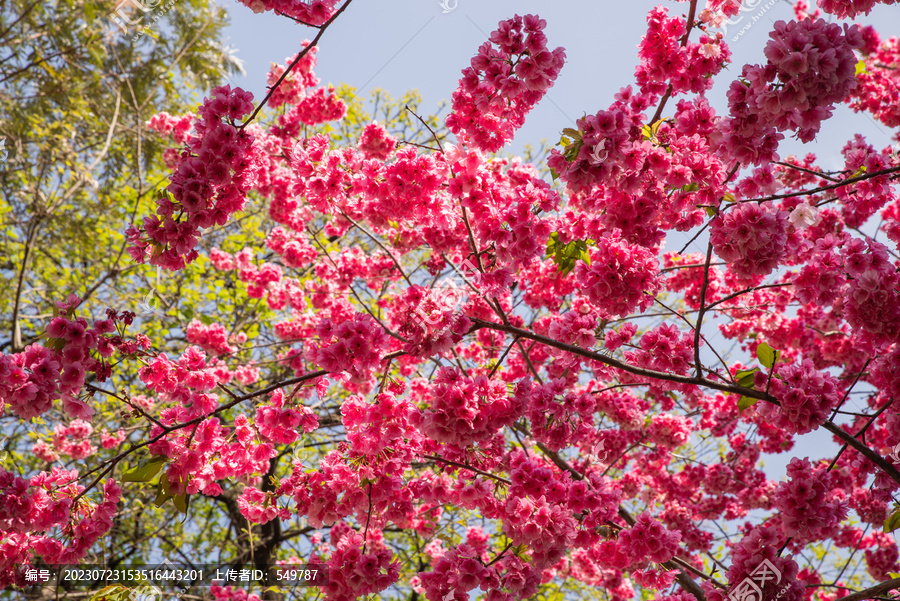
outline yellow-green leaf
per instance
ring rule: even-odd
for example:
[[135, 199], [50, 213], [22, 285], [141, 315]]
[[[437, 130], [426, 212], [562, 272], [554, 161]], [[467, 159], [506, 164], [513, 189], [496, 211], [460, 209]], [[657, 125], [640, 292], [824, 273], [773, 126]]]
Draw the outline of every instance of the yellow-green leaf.
[[188, 498], [186, 494], [182, 494], [173, 496], [173, 503], [178, 510], [182, 513], [186, 514], [188, 507]]
[[770, 369], [772, 369], [778, 360], [780, 353], [764, 342], [759, 344], [756, 350], [757, 356], [761, 364]]
[[759, 401], [756, 399], [744, 396], [741, 396], [738, 402], [738, 406], [741, 412], [750, 407], [754, 405]]
[[168, 459], [163, 456], [157, 456], [143, 462], [136, 467], [124, 473], [122, 477], [122, 481], [127, 482], [148, 482], [154, 478]]
[[887, 533], [892, 532], [900, 527], [900, 509], [896, 510], [885, 520], [883, 528], [883, 532]]
[[166, 501], [174, 496], [169, 489], [168, 479], [164, 474], [160, 479], [159, 487], [157, 496], [155, 500], [154, 499], [154, 504], [158, 507], [162, 506]]

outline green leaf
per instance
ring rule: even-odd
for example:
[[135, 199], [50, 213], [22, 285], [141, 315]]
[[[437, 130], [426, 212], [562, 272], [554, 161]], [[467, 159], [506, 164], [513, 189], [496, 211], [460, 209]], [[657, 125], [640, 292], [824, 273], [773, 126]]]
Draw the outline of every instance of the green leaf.
[[168, 479], [164, 474], [160, 479], [157, 497], [154, 501], [154, 505], [158, 507], [162, 506], [167, 501], [174, 496], [169, 489]]
[[772, 369], [779, 358], [780, 352], [774, 349], [766, 343], [762, 341], [756, 349], [757, 356], [761, 364], [770, 369]]
[[862, 74], [869, 74], [866, 65], [865, 60], [861, 59], [855, 64], [855, 76]]
[[741, 379], [747, 375], [755, 373], [761, 370], [757, 367], [752, 368], [744, 370], [738, 370], [735, 375], [736, 379]]
[[113, 584], [105, 587], [96, 592], [90, 597], [91, 601], [124, 601], [131, 598], [131, 594], [130, 589], [120, 584]]
[[759, 401], [756, 399], [744, 396], [741, 396], [738, 402], [738, 406], [741, 412], [750, 407], [754, 405]]
[[706, 212], [709, 217], [714, 217], [716, 214], [716, 209], [713, 207], [709, 206], [704, 208]]
[[178, 510], [182, 513], [186, 514], [188, 507], [188, 496], [185, 494], [182, 494], [173, 496], [173, 503]]
[[590, 265], [590, 256], [588, 250], [588, 245], [594, 242], [591, 240], [575, 240], [564, 244], [560, 242], [558, 232], [552, 232], [548, 240], [546, 253], [558, 266], [563, 276], [573, 270], [578, 259]]
[[737, 379], [737, 383], [741, 386], [749, 388], [753, 388], [754, 380], [755, 380], [754, 375], [750, 374]]
[[122, 477], [122, 481], [127, 482], [148, 482], [154, 478], [168, 459], [163, 456], [156, 456], [143, 462], [136, 467], [124, 473]]
[[900, 528], [900, 509], [897, 509], [885, 520], [883, 528], [883, 532], [887, 533], [892, 532]]

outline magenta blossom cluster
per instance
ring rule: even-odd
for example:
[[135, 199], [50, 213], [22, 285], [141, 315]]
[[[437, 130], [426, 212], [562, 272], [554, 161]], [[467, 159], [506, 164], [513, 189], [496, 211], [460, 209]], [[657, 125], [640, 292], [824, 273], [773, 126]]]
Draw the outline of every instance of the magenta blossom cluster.
[[660, 287], [659, 274], [659, 264], [656, 253], [644, 247], [623, 241], [620, 230], [613, 230], [610, 234], [596, 241], [596, 247], [590, 251], [590, 264], [579, 261], [575, 268], [575, 277], [581, 289], [591, 302], [606, 316], [625, 316], [637, 309], [643, 311], [652, 304], [654, 298]]
[[227, 355], [235, 352], [239, 349], [228, 342], [231, 337], [225, 327], [221, 324], [213, 323], [209, 324], [205, 324], [197, 320], [192, 320], [185, 330], [187, 341], [202, 348], [206, 351], [218, 355]]
[[822, 19], [801, 21], [777, 22], [765, 50], [767, 65], [744, 65], [741, 79], [733, 81], [728, 93], [730, 116], [725, 123], [724, 151], [744, 165], [759, 164], [773, 160], [778, 142], [782, 139], [781, 131], [795, 131], [800, 140], [808, 142], [814, 139], [823, 121], [831, 117], [835, 103], [842, 102], [856, 86], [855, 67], [857, 59], [853, 51], [862, 47], [863, 41], [857, 25], [840, 27]]
[[873, 7], [879, 3], [888, 5], [895, 4], [897, 0], [818, 0], [817, 4], [822, 10], [839, 18], [853, 18], [860, 14], [869, 14]]
[[337, 538], [336, 547], [327, 561], [329, 568], [329, 582], [325, 590], [328, 599], [332, 601], [353, 601], [365, 596], [385, 589], [399, 579], [401, 563], [394, 558], [392, 551], [382, 544], [373, 546], [369, 540], [364, 548], [362, 535], [349, 529], [341, 537], [342, 529], [332, 529], [331, 536]]
[[846, 321], [854, 328], [864, 331], [877, 343], [882, 344], [897, 341], [900, 336], [900, 275], [889, 257], [887, 247], [869, 238], [865, 241], [855, 238], [845, 245], [842, 255], [844, 270], [851, 278], [844, 296], [843, 308]]
[[639, 57], [641, 61], [635, 72], [636, 80], [644, 93], [663, 94], [667, 83], [671, 85], [673, 95], [686, 92], [702, 93], [712, 87], [713, 81], [710, 75], [718, 72], [730, 59], [730, 50], [720, 39], [701, 33], [698, 43], [681, 44], [680, 41], [685, 32], [685, 20], [676, 17], [668, 18], [668, 9], [662, 5], [650, 10], [647, 17], [648, 29], [640, 44]]
[[261, 435], [273, 443], [284, 444], [291, 444], [297, 441], [300, 435], [300, 431], [311, 432], [317, 429], [319, 424], [316, 414], [306, 406], [300, 405], [296, 407], [285, 407], [285, 398], [283, 390], [277, 390], [272, 395], [269, 405], [257, 407], [255, 424]]
[[307, 25], [314, 26], [320, 26], [330, 19], [335, 12], [339, 0], [239, 0], [257, 14], [269, 10], [281, 14]]
[[837, 380], [828, 373], [817, 370], [811, 360], [804, 360], [800, 365], [776, 364], [771, 378], [762, 372], [757, 372], [755, 376], [755, 387], [759, 390], [767, 390], [780, 403], [780, 407], [760, 401], [755, 406], [760, 414], [770, 423], [788, 432], [802, 434], [812, 431], [821, 425], [828, 417], [829, 411], [837, 405], [840, 399]]
[[205, 99], [194, 120], [194, 136], [188, 140], [187, 147], [178, 158], [168, 191], [172, 197], [162, 193], [157, 199], [157, 215], [144, 218], [142, 227], [131, 227], [126, 231], [130, 244], [129, 252], [137, 262], [146, 262], [177, 271], [198, 257], [195, 249], [201, 229], [226, 223], [230, 215], [243, 208], [247, 191], [255, 182], [258, 158], [253, 135], [245, 129], [235, 126], [234, 122], [253, 110], [252, 93], [226, 85], [213, 89], [212, 96]]
[[547, 22], [534, 15], [518, 16], [502, 21], [471, 62], [471, 66], [464, 70], [457, 89], [452, 96], [452, 112], [447, 118], [447, 126], [455, 134], [464, 135], [471, 145], [486, 152], [495, 152], [509, 142], [524, 122], [525, 117], [553, 84], [566, 59], [563, 48], [548, 49], [546, 36], [543, 32]]
[[116, 332], [116, 323], [121, 320], [124, 325], [130, 325], [135, 314], [126, 312], [119, 315], [116, 311], [107, 310], [107, 319], [95, 320], [92, 327], [85, 318], [75, 316], [75, 309], [82, 301], [77, 295], [70, 295], [67, 301], [55, 303], [60, 314], [52, 319], [45, 330], [49, 339], [45, 345], [33, 344], [26, 347], [22, 352], [9, 355], [0, 355], [0, 401], [8, 405], [12, 413], [23, 419], [29, 420], [48, 411], [54, 399], [62, 399], [64, 409], [71, 417], [89, 419], [95, 410], [80, 397], [87, 375], [94, 374], [98, 381], [105, 381], [110, 373], [110, 365], [103, 360], [110, 357], [118, 350], [125, 354], [135, 353], [141, 346], [149, 346], [149, 340], [142, 336], [138, 336], [138, 342], [127, 342], [117, 335], [107, 335]]
[[[11, 585], [26, 586], [33, 583], [26, 582], [25, 569], [36, 555], [47, 565], [77, 564], [100, 538], [111, 529], [121, 495], [121, 489], [113, 479], [107, 480], [103, 488], [103, 500], [99, 503], [90, 502], [86, 499], [72, 502], [85, 488], [77, 483], [78, 470], [68, 471], [55, 467], [49, 472], [41, 472], [28, 479], [19, 478], [10, 472], [0, 469], [0, 530], [4, 533], [0, 563], [0, 588]], [[65, 544], [52, 536], [49, 532], [59, 527], [64, 528], [67, 535]]]
[[823, 540], [836, 535], [841, 523], [847, 516], [847, 502], [835, 496], [832, 484], [832, 474], [821, 465], [813, 467], [809, 460], [794, 457], [786, 468], [789, 481], [780, 483], [775, 495], [774, 504], [779, 511], [782, 527], [788, 536], [797, 537], [805, 541]]
[[397, 140], [387, 132], [385, 128], [380, 124], [376, 122], [372, 122], [364, 128], [359, 141], [358, 148], [364, 154], [367, 159], [371, 159], [385, 161], [392, 156], [397, 145]]
[[731, 207], [716, 216], [712, 223], [710, 234], [710, 240], [717, 255], [728, 263], [730, 271], [740, 278], [751, 279], [755, 276], [766, 276], [779, 266], [789, 251], [788, 242], [790, 225], [787, 212], [780, 210], [770, 202], [760, 203], [744, 202]]
[[314, 361], [323, 368], [331, 372], [348, 372], [355, 381], [367, 381], [369, 373], [380, 365], [382, 360], [381, 352], [388, 346], [388, 336], [380, 325], [368, 314], [357, 314], [355, 318], [335, 325], [330, 318], [322, 320], [317, 327], [317, 332], [322, 342], [313, 352]]
[[502, 381], [488, 379], [484, 374], [473, 378], [464, 375], [456, 368], [443, 367], [439, 370], [434, 378], [430, 393], [429, 407], [423, 411], [421, 422], [422, 431], [433, 440], [465, 447], [473, 443], [483, 441], [499, 429], [514, 422], [524, 411], [524, 400], [520, 395], [509, 396]]

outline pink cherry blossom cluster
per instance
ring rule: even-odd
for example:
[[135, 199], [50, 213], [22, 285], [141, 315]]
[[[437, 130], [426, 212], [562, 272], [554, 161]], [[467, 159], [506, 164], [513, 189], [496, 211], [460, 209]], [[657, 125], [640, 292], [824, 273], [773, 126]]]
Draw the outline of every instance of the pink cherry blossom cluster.
[[462, 304], [463, 290], [459, 288], [440, 287], [429, 289], [414, 285], [407, 288], [391, 302], [391, 314], [400, 334], [408, 340], [405, 350], [415, 356], [428, 356], [449, 351], [471, 328], [472, 322], [464, 313]]
[[[631, 190], [626, 186], [621, 185], [626, 174], [623, 166], [627, 162], [636, 166], [643, 154], [636, 140], [640, 139], [642, 120], [641, 112], [647, 109], [650, 103], [648, 97], [639, 93], [634, 95], [630, 86], [617, 93], [613, 104], [607, 109], [575, 121], [583, 143], [575, 157], [566, 157], [554, 148], [548, 160], [548, 166], [564, 180], [573, 191], [588, 193], [595, 184], [603, 182], [616, 182], [619, 189]], [[642, 180], [641, 189], [646, 184]]]
[[543, 32], [547, 22], [534, 15], [518, 16], [501, 22], [490, 37], [490, 41], [482, 45], [459, 81], [459, 86], [452, 96], [452, 112], [447, 118], [447, 126], [454, 133], [465, 138], [473, 147], [488, 152], [495, 152], [508, 143], [524, 122], [526, 116], [553, 84], [566, 59], [563, 48], [548, 50], [546, 36]]
[[124, 354], [132, 354], [149, 345], [149, 340], [139, 335], [136, 342], [126, 341], [120, 335], [107, 335], [116, 332], [116, 324], [120, 321], [125, 325], [131, 325], [134, 314], [126, 311], [120, 315], [115, 311], [107, 310], [107, 319], [95, 320], [92, 327], [85, 318], [75, 316], [75, 310], [82, 300], [75, 295], [70, 295], [68, 300], [55, 303], [60, 314], [52, 319], [46, 329], [47, 345], [31, 344], [21, 352], [10, 355], [0, 355], [0, 401], [8, 405], [12, 413], [23, 419], [29, 420], [48, 411], [55, 399], [62, 398], [64, 409], [71, 417], [89, 419], [94, 412], [93, 408], [80, 396], [88, 373], [94, 374], [98, 382], [105, 381], [112, 369], [104, 360], [118, 351]]
[[[590, 474], [585, 480], [573, 481], [566, 475], [555, 474], [552, 468], [519, 452], [513, 452], [510, 458], [510, 481], [508, 497], [496, 510], [503, 521], [503, 528], [514, 544], [524, 545], [529, 553], [529, 564], [539, 572], [557, 563], [569, 546], [590, 547], [601, 539], [595, 528], [608, 523], [616, 516], [620, 495], [606, 479], [596, 474]], [[463, 546], [455, 554], [453, 550], [443, 556], [450, 561], [436, 564], [437, 579], [431, 574], [422, 575], [423, 582], [437, 584], [448, 579], [458, 579], [467, 586], [477, 586], [480, 578], [482, 589], [499, 588], [494, 575], [476, 568], [475, 563], [469, 568], [459, 565], [458, 559], [469, 555], [468, 547]], [[511, 586], [510, 575], [515, 574], [520, 566], [516, 564], [500, 564], [509, 571], [504, 575], [498, 570], [502, 586], [517, 591], [525, 584]], [[457, 570], [456, 576], [439, 572]], [[532, 576], [520, 574], [527, 582]]]
[[777, 131], [795, 131], [800, 140], [808, 142], [814, 139], [823, 121], [831, 117], [835, 104], [844, 100], [856, 86], [855, 67], [857, 60], [853, 50], [862, 47], [862, 37], [857, 25], [840, 27], [820, 19], [807, 21], [777, 21], [764, 52], [769, 62], [765, 65], [744, 65], [741, 79], [733, 81], [728, 93], [730, 116], [724, 125], [725, 134], [723, 150], [743, 164], [761, 164], [773, 159], [777, 145], [782, 137]]
[[811, 258], [791, 280], [794, 286], [796, 296], [802, 303], [811, 303], [822, 306], [829, 306], [839, 297], [846, 281], [842, 258], [838, 253], [843, 241], [830, 233], [816, 241]]
[[[316, 55], [319, 49], [315, 46], [310, 48], [282, 81], [280, 85], [273, 89], [268, 105], [274, 109], [286, 105], [296, 105], [306, 96], [307, 90], [318, 85], [320, 81], [313, 70], [317, 63]], [[267, 87], [273, 87], [298, 57], [299, 53], [286, 58], [283, 64], [273, 63], [267, 74]], [[305, 39], [300, 43], [304, 50], [309, 46], [310, 41]]]
[[693, 360], [693, 337], [691, 333], [679, 331], [673, 324], [663, 324], [642, 335], [638, 343], [638, 350], [625, 352], [625, 357], [631, 363], [659, 371], [684, 374], [690, 370]]
[[764, 276], [769, 274], [784, 260], [788, 253], [789, 229], [788, 213], [779, 209], [770, 202], [759, 203], [751, 202], [742, 202], [722, 212], [713, 220], [710, 232], [710, 240], [717, 255], [728, 263], [729, 270], [739, 278], [751, 279], [755, 276]]
[[248, 592], [247, 588], [229, 586], [210, 585], [210, 593], [215, 601], [262, 601], [258, 594]]
[[252, 486], [245, 486], [237, 500], [237, 503], [241, 513], [247, 520], [256, 523], [264, 524], [276, 518], [286, 519], [290, 519], [291, 515], [289, 511], [283, 508], [280, 510], [273, 501], [273, 495], [264, 492]]
[[526, 379], [517, 386], [517, 395], [527, 399], [527, 416], [532, 425], [532, 436], [552, 450], [557, 451], [572, 444], [573, 440], [582, 439], [591, 428], [593, 420], [592, 416], [596, 409], [595, 396], [589, 393], [566, 392], [567, 381], [561, 378], [536, 386]]
[[851, 93], [852, 101], [850, 105], [854, 110], [869, 112], [877, 119], [889, 127], [900, 127], [900, 97], [895, 93], [900, 76], [893, 66], [900, 62], [900, 37], [892, 37], [882, 42], [872, 26], [866, 26], [862, 30], [865, 46], [862, 50], [864, 57], [866, 69], [857, 76], [859, 85]]
[[525, 408], [525, 399], [518, 393], [512, 396], [507, 393], [505, 384], [498, 380], [491, 380], [482, 374], [473, 378], [464, 375], [457, 367], [442, 367], [433, 379], [429, 394], [429, 406], [422, 412], [420, 426], [424, 434], [435, 441], [463, 447], [486, 440], [499, 429], [512, 423], [521, 415]]
[[[865, 557], [867, 572], [876, 580], [883, 581], [891, 579], [891, 573], [900, 569], [900, 562], [898, 562], [898, 548], [891, 534], [876, 531], [869, 536], [873, 539], [870, 544], [875, 548], [865, 550]], [[861, 546], [866, 546], [867, 541], [863, 540]]]
[[252, 94], [227, 85], [215, 88], [199, 109], [193, 123], [195, 135], [188, 140], [187, 147], [177, 160], [168, 190], [173, 199], [162, 193], [157, 200], [157, 215], [145, 217], [142, 226], [128, 228], [127, 235], [131, 246], [128, 251], [136, 261], [149, 263], [175, 270], [180, 269], [197, 258], [196, 246], [201, 229], [226, 223], [230, 215], [243, 208], [246, 193], [255, 182], [258, 168], [258, 148], [254, 146], [254, 136], [250, 131], [236, 127], [234, 121], [253, 111]]
[[333, 85], [326, 88], [320, 88], [308, 93], [287, 113], [278, 117], [279, 126], [273, 127], [281, 136], [289, 138], [299, 136], [304, 126], [314, 126], [319, 124], [342, 119], [346, 115], [347, 109], [346, 104], [335, 92]]
[[[26, 586], [25, 569], [38, 557], [47, 565], [73, 565], [83, 558], [100, 537], [107, 533], [112, 526], [122, 491], [114, 480], [108, 479], [103, 486], [103, 501], [95, 504], [81, 499], [73, 508], [73, 499], [85, 489], [77, 483], [78, 471], [67, 471], [55, 467], [49, 472], [41, 472], [29, 479], [20, 478], [4, 470], [0, 470], [0, 528], [5, 534], [5, 552], [0, 562], [0, 586]], [[64, 527], [67, 542], [63, 543], [47, 533], [56, 527]]]
[[[841, 215], [847, 226], [858, 229], [880, 208], [896, 199], [897, 195], [891, 184], [890, 175], [885, 175], [864, 180], [854, 184], [840, 187], [835, 190], [835, 194], [842, 203]], [[842, 150], [846, 162], [845, 171], [852, 176], [858, 174], [880, 171], [890, 167], [890, 154], [877, 152], [860, 134], [856, 134], [853, 139]]]
[[329, 318], [320, 321], [316, 329], [321, 342], [313, 349], [311, 358], [324, 369], [334, 373], [347, 372], [354, 381], [366, 381], [372, 371], [379, 367], [382, 361], [382, 352], [388, 345], [388, 336], [385, 331], [370, 315], [359, 313], [352, 319], [336, 324]]
[[169, 115], [166, 111], [153, 116], [147, 123], [148, 128], [160, 134], [169, 136], [178, 144], [184, 144], [188, 141], [191, 128], [191, 116], [187, 115], [176, 117]]
[[468, 592], [489, 582], [495, 571], [494, 567], [487, 567], [477, 551], [467, 544], [462, 544], [444, 553], [434, 561], [430, 571], [419, 574], [419, 585], [429, 601], [442, 601], [449, 598], [454, 599], [468, 599]]
[[269, 405], [257, 407], [255, 423], [261, 435], [274, 443], [283, 444], [292, 444], [298, 440], [300, 430], [307, 433], [316, 430], [319, 424], [316, 414], [309, 408], [301, 405], [297, 408], [284, 407], [285, 400], [283, 390], [277, 390], [272, 395]]
[[[266, 245], [281, 256], [282, 263], [287, 267], [298, 268], [304, 267], [314, 262], [319, 252], [310, 244], [304, 235], [291, 233], [278, 225], [270, 232], [266, 240]], [[220, 270], [225, 268], [224, 263], [222, 266], [216, 265]], [[218, 252], [218, 256], [223, 257], [224, 253]]]
[[380, 475], [386, 474], [393, 475], [400, 474], [413, 460], [415, 453], [421, 450], [423, 437], [419, 430], [413, 425], [418, 410], [410, 401], [397, 399], [392, 392], [383, 392], [377, 396], [375, 404], [364, 403], [361, 397], [353, 396], [341, 407], [342, 419], [350, 446], [351, 455], [366, 457], [367, 465]]
[[96, 448], [91, 442], [90, 437], [93, 433], [93, 428], [90, 423], [80, 419], [75, 419], [67, 425], [59, 424], [54, 428], [53, 445], [56, 451], [69, 456], [73, 459], [81, 459], [91, 455], [96, 452]]
[[844, 246], [842, 254], [844, 270], [851, 279], [843, 296], [843, 312], [848, 323], [855, 329], [865, 332], [876, 344], [886, 344], [897, 341], [900, 336], [900, 275], [890, 260], [887, 247], [869, 238], [864, 241], [854, 237]]
[[813, 466], [808, 460], [794, 457], [787, 467], [787, 475], [790, 481], [779, 484], [774, 500], [774, 505], [780, 512], [781, 524], [786, 535], [808, 541], [822, 540], [835, 536], [840, 525], [847, 515], [847, 502], [835, 495], [831, 472], [827, 471], [823, 465]]
[[701, 93], [709, 89], [713, 82], [712, 78], [730, 59], [730, 50], [720, 39], [703, 34], [699, 35], [699, 43], [680, 44], [680, 40], [685, 33], [685, 20], [675, 17], [667, 18], [668, 9], [662, 5], [650, 10], [647, 17], [648, 29], [639, 46], [639, 57], [641, 61], [634, 74], [642, 92], [660, 95], [666, 90], [666, 84], [672, 85], [672, 95], [686, 92]]
[[[262, 441], [246, 415], [238, 414], [233, 421], [233, 428], [225, 428], [216, 417], [208, 417], [199, 423], [194, 433], [191, 429], [179, 429], [166, 433], [159, 424], [150, 429], [150, 437], [165, 435], [148, 446], [151, 453], [170, 458], [165, 475], [174, 494], [194, 494], [200, 491], [214, 495], [222, 492], [217, 481], [230, 477], [266, 472], [269, 460], [277, 454], [272, 443]], [[167, 406], [159, 411], [158, 423], [168, 426], [213, 414], [219, 407], [218, 396], [210, 392], [220, 383], [227, 382], [232, 376], [231, 372], [214, 359], [208, 363], [202, 350], [196, 347], [188, 347], [175, 363], [163, 353], [139, 371], [140, 378], [148, 388], [156, 393]], [[306, 413], [301, 411], [301, 424], [309, 426], [312, 420]], [[263, 410], [274, 422], [280, 417]]]
[[372, 122], [363, 129], [358, 145], [359, 149], [367, 159], [385, 161], [392, 157], [398, 143], [395, 138], [389, 134], [383, 126], [376, 122]]
[[828, 417], [829, 411], [837, 405], [840, 399], [838, 384], [835, 378], [826, 372], [817, 371], [811, 361], [805, 360], [799, 365], [776, 364], [771, 378], [762, 372], [755, 373], [755, 389], [766, 390], [780, 403], [780, 407], [764, 402], [756, 403], [755, 408], [768, 422], [790, 433], [804, 434], [818, 428]]
[[207, 325], [197, 320], [192, 320], [185, 330], [187, 341], [202, 348], [208, 352], [217, 355], [227, 355], [236, 352], [238, 348], [229, 344], [230, 335], [222, 324], [212, 323]]
[[240, 0], [244, 5], [249, 7], [255, 14], [270, 10], [310, 26], [320, 26], [330, 19], [336, 11], [335, 7], [340, 0]]
[[606, 316], [625, 316], [638, 309], [642, 312], [653, 303], [653, 299], [660, 288], [659, 265], [656, 254], [643, 247], [623, 241], [620, 230], [613, 230], [610, 234], [597, 240], [596, 247], [590, 250], [590, 265], [579, 260], [575, 268], [575, 276], [579, 286], [588, 299]]
[[839, 18], [853, 18], [860, 14], [869, 14], [873, 7], [879, 3], [888, 5], [894, 4], [897, 0], [818, 0], [817, 4], [822, 10]]
[[[384, 590], [400, 578], [400, 562], [396, 560], [390, 550], [382, 545], [380, 549], [369, 548], [367, 553], [363, 546], [363, 536], [355, 531], [349, 531], [337, 540], [335, 548], [327, 562], [329, 569], [329, 583], [325, 589], [328, 600], [337, 601], [352, 601], [364, 596]], [[332, 531], [332, 537], [336, 532]]]
[[653, 518], [647, 511], [637, 517], [634, 525], [620, 532], [616, 544], [618, 551], [628, 559], [631, 566], [643, 566], [650, 562], [663, 563], [668, 561], [676, 555], [681, 537], [680, 532], [667, 530], [661, 523]]

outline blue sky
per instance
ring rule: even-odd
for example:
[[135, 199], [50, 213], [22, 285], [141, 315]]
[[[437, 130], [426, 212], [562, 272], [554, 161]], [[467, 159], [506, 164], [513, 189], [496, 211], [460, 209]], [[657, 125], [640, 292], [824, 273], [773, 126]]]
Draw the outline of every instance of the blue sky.
[[[442, 0], [454, 10], [444, 13], [439, 0], [391, 0], [387, 2], [356, 0], [324, 35], [320, 43], [317, 73], [324, 83], [346, 83], [365, 93], [378, 86], [396, 95], [415, 88], [423, 95], [423, 112], [437, 112], [439, 101], [448, 100], [464, 67], [498, 22], [515, 14], [537, 13], [549, 23], [546, 31], [551, 47], [564, 46], [568, 60], [554, 88], [532, 113], [510, 148], [517, 152], [525, 143], [556, 142], [562, 129], [571, 126], [576, 118], [607, 108], [617, 90], [630, 82], [637, 59], [637, 46], [645, 30], [645, 14], [661, 0], [543, 2], [535, 0]], [[235, 83], [253, 92], [257, 100], [265, 95], [265, 75], [272, 61], [281, 62], [300, 48], [300, 40], [314, 37], [315, 31], [271, 13], [257, 15], [236, 1], [226, 2], [232, 21], [226, 33], [245, 66], [247, 76], [232, 78]], [[732, 67], [720, 76], [710, 98], [719, 110], [725, 109], [724, 94], [728, 83], [739, 74], [741, 65], [764, 61], [762, 51], [774, 21], [793, 18], [792, 5], [786, 0], [746, 0], [742, 21], [731, 26], [725, 37], [734, 53]], [[817, 142], [809, 145], [792, 144], [791, 151], [804, 153], [815, 147], [825, 165], [837, 166], [840, 148], [854, 132], [861, 132], [875, 145], [889, 144], [889, 130], [865, 117], [843, 109], [824, 129]], [[880, 5], [860, 23], [874, 22], [884, 37], [900, 34], [900, 9]], [[669, 1], [670, 14], [685, 14], [689, 4]]]

